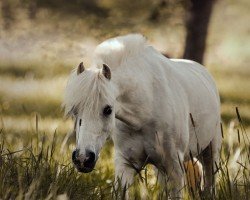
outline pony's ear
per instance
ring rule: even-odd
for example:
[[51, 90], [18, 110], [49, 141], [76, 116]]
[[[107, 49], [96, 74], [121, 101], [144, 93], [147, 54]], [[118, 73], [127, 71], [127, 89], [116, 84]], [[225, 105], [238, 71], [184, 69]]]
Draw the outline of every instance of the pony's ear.
[[105, 64], [103, 64], [102, 73], [106, 79], [107, 78], [109, 81], [111, 78], [111, 71], [109, 67]]
[[81, 74], [85, 69], [84, 64], [83, 66], [83, 62], [81, 62], [78, 67], [77, 70], [77, 75]]

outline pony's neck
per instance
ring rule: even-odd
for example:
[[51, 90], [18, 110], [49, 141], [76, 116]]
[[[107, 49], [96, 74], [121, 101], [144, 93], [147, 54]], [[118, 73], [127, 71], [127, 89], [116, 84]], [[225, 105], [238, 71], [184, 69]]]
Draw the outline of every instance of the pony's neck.
[[117, 89], [116, 106], [116, 118], [129, 126], [135, 130], [140, 130], [150, 117], [151, 109], [152, 97], [150, 87], [150, 81], [151, 77], [147, 74], [140, 74], [136, 77], [135, 70], [131, 70], [127, 69], [122, 73], [117, 73], [113, 76], [114, 80], [113, 81]]
[[[152, 47], [147, 47], [141, 55], [130, 59], [125, 61], [124, 64], [120, 66], [113, 70], [112, 81], [117, 89], [116, 104], [116, 117], [125, 123], [137, 130], [142, 128], [146, 123], [150, 123], [154, 117], [155, 109], [160, 109], [160, 105], [156, 105], [164, 103], [159, 99], [154, 98], [156, 94], [160, 94], [166, 98], [172, 96], [169, 93], [169, 81], [168, 79], [171, 75], [171, 65], [170, 61], [164, 57]], [[166, 78], [165, 74], [170, 75]]]

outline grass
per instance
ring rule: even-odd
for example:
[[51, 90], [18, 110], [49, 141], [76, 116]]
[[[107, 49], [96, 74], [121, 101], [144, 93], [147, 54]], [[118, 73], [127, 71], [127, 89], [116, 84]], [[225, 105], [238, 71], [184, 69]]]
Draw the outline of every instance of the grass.
[[63, 164], [64, 159], [59, 159], [63, 154], [65, 160], [70, 160], [70, 156], [61, 152], [56, 146], [57, 142], [60, 142], [60, 137], [54, 136], [51, 144], [46, 144], [47, 137], [43, 136], [37, 138], [37, 133], [36, 133], [27, 147], [16, 152], [11, 152], [4, 147], [5, 140], [2, 137], [1, 154], [1, 173], [0, 196], [4, 199], [43, 199], [47, 198], [49, 199], [54, 198], [61, 194], [67, 194], [67, 197], [71, 199], [92, 198], [98, 198], [100, 194], [96, 185], [103, 186], [107, 185], [105, 180], [110, 179], [110, 173], [103, 173], [104, 171], [100, 170], [93, 172], [91, 177], [85, 175], [85, 176], [80, 175], [75, 171], [70, 162]]
[[[121, 190], [111, 192], [114, 185], [113, 167], [111, 163], [112, 149], [112, 143], [110, 142], [105, 146], [102, 152], [101, 157], [95, 170], [90, 174], [78, 174], [71, 163], [71, 153], [74, 146], [69, 144], [61, 148], [65, 135], [61, 132], [55, 131], [49, 134], [40, 130], [40, 121], [36, 114], [33, 119], [33, 129], [25, 135], [17, 137], [13, 140], [13, 135], [9, 137], [9, 132], [2, 128], [0, 134], [0, 139], [1, 143], [0, 148], [0, 195], [1, 199], [55, 199], [59, 197], [67, 199], [109, 199], [117, 195], [122, 196]], [[250, 162], [249, 158], [250, 154], [250, 149], [249, 136], [242, 123], [240, 115], [236, 115], [238, 123], [231, 126], [228, 130], [224, 130], [224, 134], [223, 148], [221, 154], [221, 161], [218, 165], [216, 191], [216, 199], [249, 199], [250, 195]], [[159, 199], [164, 199], [166, 196], [166, 191], [162, 191], [153, 177], [151, 167], [145, 167], [141, 173], [141, 179], [137, 178], [137, 185], [133, 186], [130, 190], [134, 198]], [[188, 193], [187, 187], [185, 190], [185, 199], [192, 199], [194, 194]], [[197, 193], [195, 198], [205, 199]], [[230, 137], [236, 137], [237, 139], [233, 139]]]

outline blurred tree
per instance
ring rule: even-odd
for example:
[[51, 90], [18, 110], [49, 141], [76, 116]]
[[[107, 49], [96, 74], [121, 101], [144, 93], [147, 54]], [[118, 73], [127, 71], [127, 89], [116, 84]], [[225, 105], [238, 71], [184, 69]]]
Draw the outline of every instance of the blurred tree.
[[160, 0], [155, 7], [153, 7], [152, 11], [149, 17], [149, 20], [155, 22], [159, 20], [161, 10], [165, 7], [166, 7], [167, 4], [165, 0]]
[[28, 5], [28, 15], [30, 19], [35, 19], [37, 14], [37, 5], [36, 1], [31, 1]]
[[190, 0], [190, 6], [188, 10], [188, 15], [186, 23], [186, 27], [187, 33], [186, 37], [185, 48], [183, 57], [186, 59], [190, 59], [196, 61], [200, 63], [203, 63], [204, 53], [205, 51], [207, 34], [209, 22], [212, 11], [213, 6], [216, 0]]
[[99, 0], [70, 0], [72, 1], [66, 0], [32, 0], [36, 2], [37, 7], [42, 7], [46, 8], [63, 13], [63, 12], [69, 14], [75, 14], [79, 16], [83, 13], [92, 14], [93, 14], [99, 17], [106, 17], [108, 12], [107, 10], [99, 6], [98, 1]]
[[10, 28], [12, 23], [14, 20], [13, 10], [12, 9], [11, 2], [7, 0], [2, 0], [1, 7], [1, 13], [3, 21], [3, 27], [4, 29], [8, 29]]

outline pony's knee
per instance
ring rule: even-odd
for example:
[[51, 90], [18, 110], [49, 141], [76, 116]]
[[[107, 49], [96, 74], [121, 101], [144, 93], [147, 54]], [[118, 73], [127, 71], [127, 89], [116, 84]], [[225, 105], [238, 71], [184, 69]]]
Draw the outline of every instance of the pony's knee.
[[124, 164], [116, 164], [115, 167], [115, 178], [117, 183], [121, 184], [122, 187], [129, 187], [132, 183], [133, 185], [134, 180], [135, 170], [129, 167]]
[[122, 187], [126, 187], [126, 188], [133, 184], [134, 180], [134, 174], [126, 172], [125, 170], [124, 172], [123, 172], [120, 174], [116, 175], [116, 180], [120, 183]]
[[167, 171], [169, 186], [170, 184], [170, 189], [171, 193], [172, 193], [178, 196], [181, 195], [182, 191], [184, 187], [184, 174], [183, 165], [179, 162], [175, 161], [171, 166], [169, 166]]

